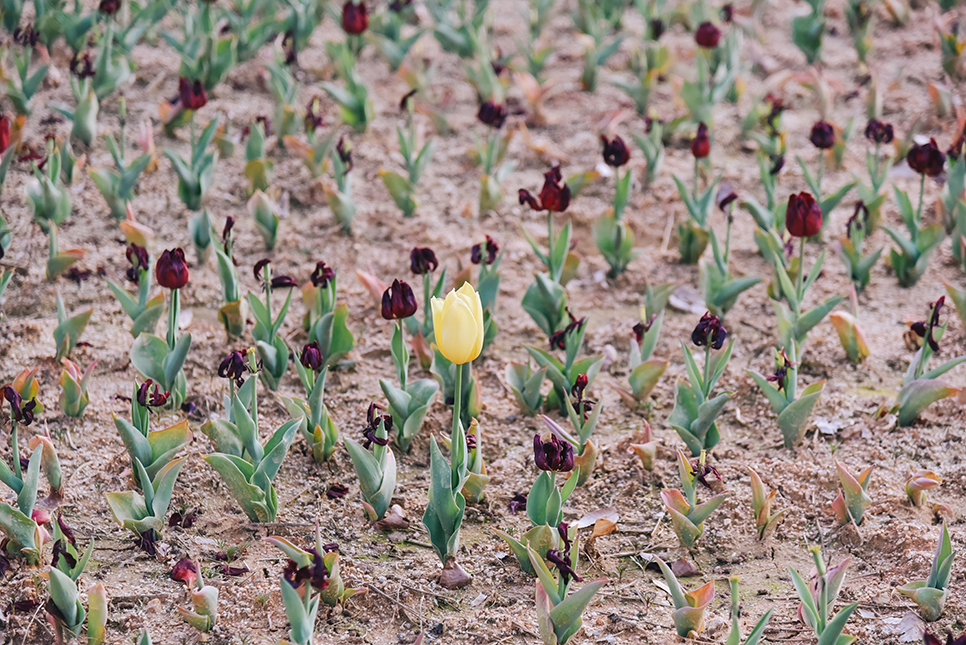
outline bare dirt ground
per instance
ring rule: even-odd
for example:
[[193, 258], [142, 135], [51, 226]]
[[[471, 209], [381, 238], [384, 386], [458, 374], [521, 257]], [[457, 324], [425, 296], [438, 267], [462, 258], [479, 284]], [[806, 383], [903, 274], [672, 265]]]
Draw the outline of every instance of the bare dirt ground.
[[[96, 273], [84, 282], [44, 282], [45, 238], [32, 223], [23, 192], [27, 167], [15, 165], [4, 191], [2, 209], [15, 233], [5, 264], [25, 268], [7, 290], [0, 346], [0, 382], [40, 364], [41, 398], [49, 410], [25, 435], [51, 428], [68, 478], [63, 514], [85, 540], [97, 543], [81, 589], [103, 580], [111, 599], [110, 642], [126, 642], [146, 627], [158, 643], [268, 643], [288, 636], [277, 582], [284, 560], [259, 538], [274, 534], [306, 540], [318, 516], [325, 540], [340, 543], [346, 584], [370, 589], [340, 610], [322, 612], [316, 631], [317, 643], [412, 643], [421, 629], [436, 643], [537, 643], [532, 583], [490, 527], [527, 529], [527, 517], [511, 515], [506, 502], [533, 482], [531, 440], [543, 422], [522, 416], [503, 380], [506, 364], [525, 359], [524, 345], [546, 343], [519, 303], [539, 264], [520, 233], [521, 225], [543, 240], [544, 218], [516, 205], [516, 188], [538, 189], [550, 157], [561, 159], [566, 176], [598, 165], [597, 124], [613, 110], [633, 105], [605, 81], [594, 95], [579, 91], [580, 54], [566, 7], [559, 7], [546, 35], [556, 48], [547, 72], [559, 84], [546, 106], [554, 125], [529, 130], [534, 142], [552, 149], [544, 159], [516, 137], [508, 155], [520, 164], [505, 183], [509, 195], [497, 211], [475, 216], [479, 174], [466, 162], [478, 106], [459, 61], [426, 35], [413, 53], [439, 62], [433, 91], [447, 97], [453, 132], [439, 138], [436, 155], [420, 187], [418, 217], [403, 220], [376, 176], [379, 168], [399, 168], [394, 129], [402, 121], [396, 106], [408, 88], [369, 47], [358, 64], [379, 114], [365, 135], [352, 135], [357, 214], [351, 236], [340, 235], [328, 207], [293, 204], [271, 258], [277, 271], [305, 280], [318, 259], [336, 268], [356, 343], [354, 368], [332, 374], [326, 400], [343, 434], [358, 435], [369, 401], [382, 401], [377, 378], [392, 375], [389, 326], [353, 273], [365, 269], [386, 280], [409, 277], [408, 254], [413, 245], [430, 246], [452, 274], [468, 263], [470, 246], [490, 233], [504, 250], [496, 343], [475, 367], [482, 386], [485, 457], [491, 477], [485, 504], [468, 507], [460, 562], [476, 578], [469, 588], [453, 593], [436, 585], [439, 566], [420, 521], [426, 500], [429, 434], [446, 431], [451, 414], [437, 401], [410, 455], [400, 455], [397, 494], [414, 529], [386, 536], [371, 529], [361, 513], [355, 474], [344, 450], [320, 467], [298, 438], [277, 479], [281, 509], [276, 525], [251, 525], [201, 455], [211, 447], [197, 431], [171, 509], [201, 509], [193, 528], [166, 530], [159, 557], [147, 557], [112, 519], [102, 494], [130, 488], [129, 462], [109, 415], [127, 415], [132, 379], [126, 318], [98, 272], [120, 282], [126, 267], [123, 239], [86, 174], [72, 194], [74, 211], [61, 233], [61, 247], [89, 249], [80, 266]], [[723, 642], [727, 631], [729, 574], [742, 576], [744, 630], [774, 606], [768, 642], [815, 642], [798, 619], [788, 566], [808, 572], [807, 544], [822, 543], [830, 560], [853, 559], [840, 601], [861, 603], [847, 629], [866, 643], [900, 643], [900, 621], [914, 606], [894, 588], [927, 574], [940, 527], [930, 511], [909, 506], [903, 482], [915, 469], [934, 469], [944, 480], [930, 498], [953, 506], [952, 537], [957, 546], [966, 541], [963, 402], [949, 399], [933, 406], [908, 430], [872, 413], [895, 397], [911, 354], [901, 338], [907, 321], [920, 319], [943, 291], [942, 280], [964, 284], [946, 241], [917, 287], [903, 290], [882, 261], [860, 299], [861, 319], [874, 354], [858, 367], [849, 364], [828, 321], [812, 331], [801, 374], [803, 382], [830, 381], [812, 417], [828, 432], [812, 431], [798, 450], [784, 450], [772, 411], [743, 370], [770, 372], [777, 332], [764, 284], [743, 295], [726, 322], [738, 343], [721, 387], [737, 393], [719, 422], [724, 436], [711, 459], [734, 495], [711, 520], [692, 557], [702, 575], [684, 581], [689, 589], [714, 579], [717, 592], [701, 643]], [[648, 474], [625, 448], [644, 423], [645, 412], [627, 410], [607, 383], [624, 384], [630, 333], [647, 282], [697, 286], [698, 272], [661, 248], [668, 220], [687, 217], [670, 176], [690, 177], [692, 158], [683, 143], [668, 149], [664, 173], [646, 192], [636, 180], [627, 214], [643, 253], [624, 276], [610, 282], [591, 235], [592, 222], [608, 207], [613, 184], [601, 181], [584, 190], [569, 210], [582, 263], [568, 290], [572, 311], [588, 318], [587, 352], [618, 354], [590, 395], [605, 405], [596, 437], [603, 450], [596, 471], [565, 508], [566, 520], [612, 505], [621, 513], [617, 529], [580, 560], [581, 576], [612, 580], [588, 610], [577, 643], [659, 643], [675, 641], [669, 599], [635, 555], [646, 551], [687, 557], [670, 528], [658, 494], [662, 486], [677, 487], [674, 453], [681, 443], [668, 424], [675, 380], [685, 375], [679, 343], [688, 339], [698, 315], [670, 310], [657, 352], [672, 364], [654, 393], [650, 421], [661, 446], [654, 472]], [[901, 133], [920, 117], [923, 132], [948, 147], [956, 123], [934, 118], [925, 85], [941, 75], [936, 6], [928, 3], [900, 30], [888, 24], [880, 7], [870, 68], [885, 91], [884, 116]], [[218, 409], [226, 384], [214, 372], [230, 348], [215, 318], [221, 295], [215, 267], [194, 265], [183, 298], [194, 342], [186, 367], [190, 397], [202, 413]], [[838, 186], [864, 171], [865, 73], [859, 69], [838, 1], [830, 7], [823, 69], [838, 96], [829, 118], [842, 126], [853, 116], [859, 124], [842, 169], [827, 173], [826, 186]], [[71, 311], [96, 308], [75, 361], [97, 361], [87, 413], [77, 421], [59, 415], [53, 340], [57, 289]], [[249, 267], [267, 254], [245, 210], [241, 150], [221, 162], [207, 204], [217, 227], [230, 215], [237, 217], [235, 253], [243, 286], [257, 290]], [[716, 115], [713, 163], [741, 193], [762, 196], [753, 155], [736, 140], [746, 111], [770, 86], [758, 69], [739, 105], [722, 104]], [[142, 177], [134, 204], [139, 219], [157, 231], [153, 252], [190, 245], [186, 212], [177, 197], [174, 173], [165, 159], [158, 172]], [[177, 92], [177, 56], [164, 46], [138, 47], [136, 81], [125, 91], [132, 123], [157, 116], [157, 103]], [[198, 117], [229, 116], [236, 130], [273, 107], [257, 59], [233, 71]], [[174, 608], [189, 603], [182, 584], [169, 579], [172, 565], [185, 554], [199, 558], [206, 576], [220, 589], [220, 615], [215, 630], [205, 637], [183, 623]], [[806, 188], [793, 155], [815, 162], [807, 131], [819, 116], [808, 90], [793, 82], [784, 87], [789, 154], [778, 197]], [[789, 21], [804, 5], [778, 0], [765, 13], [762, 42], [745, 44], [771, 70], [806, 71], [804, 57], [790, 44]], [[829, 505], [839, 488], [833, 458], [855, 470], [874, 465], [869, 515], [860, 529], [837, 528]], [[757, 469], [789, 515], [774, 537], [761, 545], [754, 534], [747, 466]], [[734, 230], [733, 271], [768, 278], [770, 271], [754, 247], [752, 219], [739, 211]], [[0, 643], [46, 643], [54, 640], [41, 613], [8, 615]], [[508, 53], [523, 36], [522, 1], [494, 0], [496, 42]], [[317, 93], [324, 39], [341, 37], [328, 19], [303, 56], [303, 102]], [[955, 565], [945, 614], [932, 630], [964, 629], [966, 590], [962, 558]], [[49, 131], [66, 134], [70, 124], [40, 127], [49, 100], [70, 100], [66, 82], [38, 94], [26, 139], [36, 143]], [[38, 595], [38, 572], [21, 568], [0, 584], [1, 606]], [[809, 296], [812, 302], [849, 289], [831, 241], [823, 275]], [[299, 160], [276, 150], [276, 188], [295, 192], [309, 177]], [[249, 575], [224, 577], [212, 556], [224, 546], [245, 543]], [[693, 42], [678, 26], [664, 38], [679, 59], [670, 77], [691, 77]], [[288, 418], [276, 394], [262, 392], [263, 434]], [[942, 357], [966, 352], [963, 324], [951, 314]], [[681, 113], [668, 82], [658, 88], [651, 102], [663, 118]], [[297, 296], [283, 331], [294, 347], [302, 344], [301, 304]], [[605, 80], [624, 70], [633, 36], [602, 72]], [[100, 127], [117, 130], [117, 103], [109, 98], [101, 109]], [[852, 199], [832, 215], [829, 239], [842, 235]], [[939, 186], [928, 181], [925, 220], [935, 220]], [[904, 167], [894, 173], [897, 185], [914, 193], [918, 183]], [[331, 501], [323, 492], [333, 481], [349, 485], [350, 495]], [[280, 394], [302, 395], [294, 369], [288, 370]], [[100, 143], [90, 152], [89, 163], [110, 163]], [[891, 196], [884, 210], [885, 222], [900, 223]], [[185, 142], [158, 137], [158, 145], [184, 150]], [[631, 117], [620, 132], [641, 131], [644, 123]], [[637, 178], [645, 163], [636, 149], [631, 164]], [[879, 230], [869, 248], [892, 244]], [[640, 19], [629, 10], [628, 30], [640, 30]], [[953, 385], [964, 382], [962, 366], [948, 376]], [[67, 72], [62, 53], [54, 52], [63, 80]], [[337, 119], [335, 106], [327, 104], [327, 125]], [[182, 417], [167, 413], [160, 428]]]

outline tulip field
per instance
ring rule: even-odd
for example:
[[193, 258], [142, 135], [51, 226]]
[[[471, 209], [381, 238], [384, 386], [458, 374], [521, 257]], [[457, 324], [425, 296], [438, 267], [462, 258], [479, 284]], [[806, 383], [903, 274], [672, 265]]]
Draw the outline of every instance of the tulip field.
[[966, 5], [960, 0], [391, 0], [0, 0], [0, 643], [274, 644], [605, 643], [966, 645], [966, 412]]

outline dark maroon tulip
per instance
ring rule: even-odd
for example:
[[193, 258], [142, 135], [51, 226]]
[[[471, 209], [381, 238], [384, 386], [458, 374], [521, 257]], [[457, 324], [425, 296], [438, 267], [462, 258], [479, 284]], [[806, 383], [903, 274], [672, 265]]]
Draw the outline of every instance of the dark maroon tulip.
[[587, 374], [584, 373], [577, 376], [574, 384], [571, 390], [571, 394], [574, 399], [572, 403], [575, 411], [580, 415], [583, 420], [586, 420], [587, 416], [593, 409], [596, 402], [584, 399], [584, 392], [588, 385], [589, 381]]
[[19, 423], [25, 425], [30, 425], [34, 419], [34, 410], [36, 406], [36, 400], [32, 399], [25, 404], [23, 404], [21, 396], [12, 386], [8, 385], [3, 387], [3, 398], [10, 404], [14, 420]]
[[878, 144], [886, 144], [891, 143], [894, 139], [894, 130], [892, 124], [887, 124], [877, 119], [873, 119], [869, 121], [865, 130], [865, 138]]
[[908, 165], [915, 171], [920, 174], [932, 177], [936, 177], [942, 173], [945, 160], [945, 156], [939, 149], [935, 139], [930, 139], [929, 144], [914, 145], [909, 152], [907, 156]]
[[0, 114], [0, 156], [6, 151], [10, 144], [11, 139], [10, 128], [10, 121], [4, 114]]
[[924, 338], [926, 343], [934, 353], [940, 352], [940, 347], [934, 336], [934, 329], [940, 325], [940, 312], [944, 304], [945, 296], [941, 296], [935, 303], [930, 303], [930, 316], [928, 321], [918, 321], [911, 324], [910, 329], [921, 338]]
[[199, 573], [197, 564], [190, 558], [185, 557], [177, 562], [172, 571], [171, 575], [172, 579], [184, 582], [190, 590], [193, 586], [198, 577]]
[[485, 243], [476, 244], [471, 247], [471, 263], [478, 264], [485, 261], [486, 265], [492, 265], [496, 258], [499, 252], [499, 245], [487, 234]]
[[651, 20], [649, 24], [650, 26], [651, 35], [652, 39], [658, 41], [665, 31], [665, 24], [663, 20], [657, 18]]
[[835, 134], [833, 126], [825, 121], [819, 121], [814, 124], [811, 130], [809, 138], [812, 144], [816, 147], [823, 150], [832, 148], [835, 143]]
[[700, 123], [695, 137], [691, 142], [690, 149], [694, 158], [706, 158], [710, 153], [710, 147], [711, 143], [708, 134], [708, 128], [704, 123]]
[[721, 31], [712, 23], [707, 21], [700, 24], [695, 33], [695, 42], [701, 47], [709, 49], [717, 47], [721, 37]]
[[477, 117], [484, 124], [497, 129], [502, 127], [506, 119], [507, 113], [507, 109], [505, 104], [494, 103], [491, 99], [481, 104], [478, 112]]
[[586, 317], [578, 319], [573, 316], [568, 307], [565, 311], [570, 320], [569, 324], [564, 328], [554, 333], [550, 336], [549, 343], [552, 349], [555, 348], [562, 350], [566, 350], [566, 339], [569, 334], [582, 328], [586, 321]]
[[467, 451], [472, 451], [476, 449], [477, 445], [477, 438], [475, 434], [467, 434], [465, 435]]
[[360, 1], [358, 4], [351, 0], [347, 0], [343, 6], [342, 11], [342, 27], [346, 33], [356, 35], [362, 34], [368, 27], [369, 21], [367, 9], [364, 1]]
[[125, 256], [132, 266], [126, 270], [126, 274], [129, 280], [135, 284], [139, 284], [141, 273], [149, 269], [149, 258], [146, 248], [131, 243], [126, 249]]
[[551, 435], [550, 441], [543, 441], [538, 433], [534, 438], [534, 458], [536, 466], [544, 471], [563, 472], [570, 472], [574, 466], [574, 459], [573, 448], [569, 442], [559, 440], [555, 435]]
[[411, 270], [413, 274], [420, 275], [434, 272], [438, 267], [438, 261], [432, 249], [424, 247], [416, 247], [411, 250], [410, 258]]
[[159, 386], [154, 383], [152, 379], [148, 379], [139, 386], [137, 397], [137, 401], [141, 407], [161, 407], [166, 404], [171, 392], [161, 392]]
[[307, 133], [311, 133], [323, 126], [323, 118], [321, 110], [321, 96], [314, 96], [306, 108], [306, 115], [304, 119], [304, 126]]
[[15, 42], [25, 48], [32, 48], [36, 46], [39, 41], [40, 31], [35, 30], [32, 25], [27, 25], [29, 26], [15, 28], [12, 35]]
[[326, 496], [332, 499], [338, 499], [346, 496], [349, 491], [348, 487], [338, 482], [330, 484], [326, 490]]
[[[168, 527], [179, 527], [183, 529], [188, 529], [192, 527], [197, 520], [200, 513], [200, 509], [189, 510], [184, 509], [183, 510], [173, 512], [169, 518], [168, 523]], [[216, 559], [218, 559], [218, 553], [216, 553]]]
[[179, 79], [179, 90], [180, 102], [183, 109], [188, 110], [197, 110], [205, 106], [207, 102], [207, 95], [205, 89], [200, 80], [196, 80], [192, 81], [184, 76]]
[[560, 572], [561, 578], [564, 584], [568, 584], [571, 579], [577, 582], [583, 581], [572, 568], [568, 559], [556, 549], [551, 549], [547, 551], [546, 560], [550, 563]]
[[391, 415], [387, 414], [380, 415], [377, 411], [386, 409], [382, 406], [371, 402], [367, 412], [367, 424], [363, 431], [364, 442], [363, 446], [367, 449], [374, 443], [381, 446], [389, 445], [389, 438], [383, 439], [376, 436], [380, 423], [384, 423], [386, 432], [391, 432], [393, 423]]
[[85, 52], [83, 54], [79, 53], [75, 54], [69, 64], [69, 70], [77, 79], [86, 79], [93, 78], [95, 74], [94, 62], [89, 53]]
[[851, 239], [853, 232], [853, 223], [857, 230], [862, 230], [869, 217], [869, 211], [865, 204], [860, 200], [858, 200], [855, 205], [853, 214], [847, 222], [846, 227], [847, 236]]
[[121, 7], [121, 0], [101, 0], [98, 9], [101, 13], [108, 15], [112, 15], [118, 12]]
[[72, 529], [66, 522], [63, 518], [62, 514], [59, 514], [57, 520], [58, 525], [62, 533], [69, 543], [73, 545], [76, 545], [75, 537]]
[[556, 165], [544, 174], [545, 180], [539, 195], [539, 201], [528, 191], [524, 189], [519, 189], [519, 203], [522, 205], [526, 203], [534, 210], [548, 210], [554, 212], [564, 212], [569, 206], [571, 195], [570, 187], [563, 181], [560, 166]]
[[290, 276], [284, 275], [276, 276], [272, 278], [270, 283], [272, 289], [296, 288], [298, 284], [296, 280]]
[[331, 268], [327, 267], [325, 263], [320, 261], [316, 265], [315, 269], [310, 278], [313, 286], [323, 289], [327, 287], [330, 281], [334, 279], [334, 272]]
[[264, 270], [271, 262], [269, 259], [265, 258], [258, 261], [253, 267], [253, 274], [256, 280], [260, 281], [265, 279], [268, 274]]
[[[776, 368], [774, 373], [766, 378], [767, 381], [775, 383], [777, 388], [782, 391], [785, 391], [788, 369], [797, 366], [789, 360], [784, 348], [783, 347], [776, 360]], [[719, 474], [718, 479], [721, 479]]]
[[716, 196], [716, 202], [719, 208], [723, 211], [727, 211], [729, 206], [739, 197], [731, 185], [723, 181], [719, 186]]
[[287, 583], [296, 589], [300, 588], [306, 581], [319, 592], [326, 589], [329, 583], [328, 577], [329, 573], [325, 566], [323, 556], [313, 547], [306, 550], [313, 555], [310, 564], [300, 568], [296, 562], [289, 560], [283, 571], [283, 576]]
[[692, 333], [692, 342], [697, 346], [707, 346], [713, 349], [717, 350], [721, 349], [728, 333], [718, 317], [707, 312], [702, 317]]
[[300, 356], [300, 362], [305, 368], [316, 372], [322, 369], [325, 363], [318, 341], [313, 341], [305, 346]]
[[786, 228], [789, 234], [795, 237], [811, 237], [821, 232], [823, 216], [820, 207], [810, 193], [804, 191], [798, 194], [790, 194], [786, 211]]
[[168, 289], [181, 289], [188, 283], [189, 277], [188, 265], [183, 251], [180, 247], [170, 250], [164, 250], [156, 264], [155, 270], [157, 283], [161, 286]]
[[727, 23], [731, 23], [733, 19], [734, 9], [733, 5], [729, 3], [721, 7], [720, 14], [721, 18], [723, 22]]
[[413, 292], [411, 288], [405, 281], [394, 280], [392, 284], [384, 293], [382, 299], [381, 313], [383, 317], [388, 320], [399, 320], [407, 318], [415, 314], [417, 310], [417, 303]]
[[527, 498], [526, 494], [515, 492], [508, 505], [511, 513], [515, 515], [522, 510], [526, 510]]
[[244, 351], [234, 350], [220, 363], [218, 370], [219, 377], [234, 380], [240, 387], [242, 379], [247, 370], [247, 365]]
[[613, 140], [608, 140], [606, 136], [601, 135], [601, 140], [604, 145], [603, 154], [604, 160], [607, 165], [614, 167], [619, 167], [624, 165], [630, 160], [630, 151], [620, 136], [615, 136]]

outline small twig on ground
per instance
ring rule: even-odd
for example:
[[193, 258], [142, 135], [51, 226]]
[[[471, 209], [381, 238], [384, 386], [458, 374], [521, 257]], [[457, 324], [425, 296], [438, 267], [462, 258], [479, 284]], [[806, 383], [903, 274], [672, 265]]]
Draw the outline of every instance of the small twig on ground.
[[367, 588], [388, 600], [398, 607], [403, 609], [411, 615], [418, 616], [420, 620], [427, 620], [427, 618], [422, 614], [404, 604], [397, 599], [395, 599], [373, 585], [369, 584]]

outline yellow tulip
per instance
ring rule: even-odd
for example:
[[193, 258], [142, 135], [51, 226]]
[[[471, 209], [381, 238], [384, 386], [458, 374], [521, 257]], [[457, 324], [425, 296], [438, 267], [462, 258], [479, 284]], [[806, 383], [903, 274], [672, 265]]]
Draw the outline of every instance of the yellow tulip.
[[436, 344], [443, 356], [452, 363], [458, 365], [470, 362], [479, 356], [483, 347], [484, 332], [483, 311], [479, 295], [469, 283], [465, 283], [457, 290], [451, 290], [444, 299], [433, 297], [432, 302], [433, 320]]

